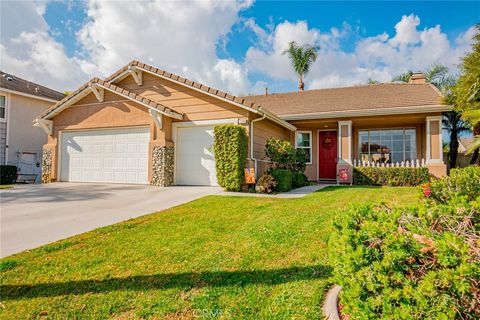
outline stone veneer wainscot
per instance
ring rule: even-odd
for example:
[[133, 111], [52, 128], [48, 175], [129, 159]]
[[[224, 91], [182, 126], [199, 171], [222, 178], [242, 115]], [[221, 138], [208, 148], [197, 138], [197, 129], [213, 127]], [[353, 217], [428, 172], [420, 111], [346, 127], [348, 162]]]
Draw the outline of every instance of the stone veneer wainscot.
[[154, 186], [161, 186], [163, 187], [172, 185], [174, 182], [174, 147], [160, 146], [154, 146], [152, 152], [152, 179], [150, 184]]

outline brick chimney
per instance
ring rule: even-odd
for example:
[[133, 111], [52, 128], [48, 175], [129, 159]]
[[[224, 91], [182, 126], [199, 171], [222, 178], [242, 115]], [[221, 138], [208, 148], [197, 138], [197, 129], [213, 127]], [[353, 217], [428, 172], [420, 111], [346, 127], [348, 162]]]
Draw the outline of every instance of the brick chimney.
[[426, 77], [423, 73], [419, 72], [416, 72], [415, 74], [414, 72], [410, 78], [409, 83], [414, 84], [423, 84], [427, 83], [426, 78]]

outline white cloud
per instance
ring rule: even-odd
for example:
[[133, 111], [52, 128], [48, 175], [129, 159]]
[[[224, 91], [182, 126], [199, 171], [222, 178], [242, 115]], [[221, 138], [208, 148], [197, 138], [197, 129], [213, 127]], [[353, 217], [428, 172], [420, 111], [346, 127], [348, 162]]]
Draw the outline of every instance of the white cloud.
[[[285, 22], [275, 25], [271, 22], [265, 27], [258, 26], [253, 18], [239, 17], [240, 12], [251, 5], [251, 1], [200, 1], [196, 2], [176, 1], [146, 1], [138, 2], [89, 0], [85, 5], [87, 18], [77, 33], [77, 43], [81, 51], [69, 57], [64, 47], [51, 36], [53, 32], [43, 18], [47, 2], [1, 1], [0, 66], [3, 70], [59, 90], [74, 89], [93, 76], [105, 77], [132, 60], [141, 60], [208, 85], [237, 94], [262, 92], [267, 85], [266, 79], [274, 85], [287, 82], [294, 85], [296, 79], [286, 55], [282, 54], [290, 41], [320, 45], [319, 57], [306, 79], [307, 88], [331, 87], [363, 83], [369, 78], [381, 81], [389, 81], [394, 75], [409, 70], [422, 70], [434, 62], [444, 63], [455, 71], [460, 58], [469, 48], [474, 31], [473, 27], [454, 39], [449, 39], [438, 25], [420, 30], [420, 17], [413, 15], [403, 16], [395, 26], [395, 32], [392, 36], [385, 32], [371, 37], [363, 38], [347, 24], [326, 30], [309, 27], [307, 21]], [[217, 46], [227, 42], [233, 26], [240, 23], [257, 34], [258, 42], [248, 49], [242, 62], [229, 58], [220, 58], [217, 54]], [[341, 50], [341, 41], [353, 34], [358, 39], [352, 51]]]
[[14, 26], [2, 32], [2, 51], [1, 68], [25, 78], [48, 85], [59, 90], [73, 89], [92, 76], [107, 76], [133, 59], [145, 61], [154, 65], [221, 89], [236, 93], [247, 93], [250, 85], [246, 69], [233, 60], [217, 58], [216, 44], [230, 32], [232, 27], [238, 21], [238, 12], [251, 5], [251, 1], [200, 1], [196, 2], [176, 1], [120, 2], [91, 0], [86, 3], [87, 20], [78, 33], [78, 40], [82, 51], [73, 57], [68, 57], [62, 45], [48, 34], [48, 26], [42, 16], [45, 9], [45, 2], [37, 6], [24, 2], [2, 4], [2, 11], [7, 17], [10, 13], [27, 15], [32, 18], [29, 24], [20, 20], [10, 21]]
[[[282, 53], [287, 47], [289, 41], [294, 40], [301, 44], [307, 43], [320, 45], [319, 55], [306, 78], [306, 84], [308, 88], [336, 87], [364, 83], [370, 78], [380, 81], [390, 81], [393, 76], [408, 70], [423, 70], [436, 62], [446, 65], [454, 72], [458, 71], [457, 66], [462, 55], [469, 50], [472, 37], [474, 33], [473, 27], [454, 39], [455, 46], [451, 44], [446, 34], [442, 32], [440, 26], [436, 26], [419, 30], [420, 18], [414, 15], [404, 16], [395, 26], [395, 33], [392, 37], [385, 32], [375, 36], [360, 39], [352, 52], [342, 51], [340, 41], [352, 32], [350, 26], [344, 24], [341, 29], [333, 28], [326, 32], [322, 32], [315, 28], [309, 28], [305, 20], [294, 23], [288, 21], [278, 24], [274, 30], [267, 34], [262, 34], [262, 39], [268, 39], [270, 46], [254, 46], [248, 49], [245, 63], [250, 72], [257, 72], [274, 79], [291, 79], [295, 82], [296, 78], [292, 71], [288, 59]], [[257, 34], [261, 33], [256, 25], [254, 30]]]

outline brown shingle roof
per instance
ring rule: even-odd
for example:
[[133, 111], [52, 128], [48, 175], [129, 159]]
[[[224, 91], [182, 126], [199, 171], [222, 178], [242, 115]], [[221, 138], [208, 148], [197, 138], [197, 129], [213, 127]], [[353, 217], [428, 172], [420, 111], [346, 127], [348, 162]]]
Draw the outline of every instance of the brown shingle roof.
[[283, 116], [314, 113], [374, 109], [420, 106], [431, 106], [441, 104], [441, 94], [432, 84], [403, 84], [389, 83], [387, 84], [380, 84], [338, 88], [309, 90], [301, 92], [282, 93], [265, 95], [248, 96], [247, 99], [251, 100], [272, 112], [278, 115]]
[[71, 100], [86, 89], [91, 84], [98, 84], [110, 90], [129, 97], [131, 99], [136, 101], [140, 103], [146, 104], [160, 111], [169, 115], [174, 116], [181, 117], [181, 114], [157, 102], [151, 100], [139, 94], [133, 93], [125, 89], [119, 87], [113, 84], [103, 80], [97, 78], [93, 78], [93, 79], [86, 83], [66, 97], [47, 110], [38, 117], [41, 118], [45, 118], [58, 108]]
[[65, 95], [62, 93], [46, 87], [26, 80], [10, 74], [0, 71], [0, 88], [2, 88], [27, 94], [53, 100], [61, 100]]

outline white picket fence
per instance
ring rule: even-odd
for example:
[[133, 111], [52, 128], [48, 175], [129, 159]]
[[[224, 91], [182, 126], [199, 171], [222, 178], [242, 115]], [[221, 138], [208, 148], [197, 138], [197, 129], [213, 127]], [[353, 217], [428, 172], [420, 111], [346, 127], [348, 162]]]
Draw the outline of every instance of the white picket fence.
[[405, 161], [393, 163], [385, 163], [366, 161], [358, 159], [354, 159], [353, 164], [354, 167], [406, 167], [417, 168], [424, 167], [427, 165], [427, 161], [424, 159], [412, 161]]

